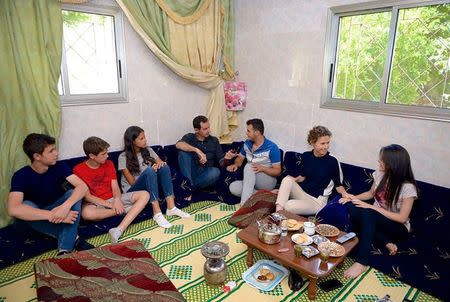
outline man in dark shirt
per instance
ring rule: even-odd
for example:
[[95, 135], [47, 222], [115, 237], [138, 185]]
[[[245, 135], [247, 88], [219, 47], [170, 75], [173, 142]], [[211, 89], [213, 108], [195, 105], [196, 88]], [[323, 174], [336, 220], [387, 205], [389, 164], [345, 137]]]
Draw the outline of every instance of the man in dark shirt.
[[179, 166], [182, 174], [191, 181], [194, 189], [207, 187], [213, 184], [219, 179], [220, 173], [218, 166], [224, 166], [237, 155], [234, 151], [229, 151], [224, 155], [218, 139], [210, 134], [210, 127], [208, 119], [204, 116], [198, 116], [193, 119], [193, 125], [195, 133], [189, 133], [183, 136], [176, 144], [176, 148], [179, 150], [178, 155]]
[[[31, 133], [24, 139], [23, 150], [30, 159], [31, 164], [16, 171], [12, 178], [10, 193], [8, 199], [8, 215], [20, 219], [28, 223], [31, 227], [39, 232], [55, 237], [58, 241], [58, 256], [72, 251], [76, 244], [79, 221], [80, 221], [81, 200], [87, 191], [87, 187], [81, 179], [74, 175], [68, 166], [57, 161], [58, 152], [55, 145], [55, 139], [47, 135]], [[73, 186], [73, 190], [64, 191], [63, 184], [66, 180]], [[86, 243], [82, 243], [86, 246], [93, 247]], [[81, 240], [77, 241], [81, 246]]]

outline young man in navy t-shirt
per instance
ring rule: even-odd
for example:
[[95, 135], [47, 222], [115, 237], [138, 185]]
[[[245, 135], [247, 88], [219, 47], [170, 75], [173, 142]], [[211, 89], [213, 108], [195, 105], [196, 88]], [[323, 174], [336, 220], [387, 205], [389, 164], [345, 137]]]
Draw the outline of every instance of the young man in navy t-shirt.
[[[55, 144], [55, 139], [47, 135], [32, 133], [27, 136], [23, 143], [23, 150], [30, 159], [31, 164], [22, 168], [15, 172], [12, 178], [10, 191], [8, 199], [8, 214], [13, 217], [25, 221], [35, 230], [58, 239], [58, 255], [72, 252], [75, 246], [80, 218], [81, 200], [87, 191], [87, 187], [82, 180], [72, 173], [71, 169], [65, 164], [57, 161], [58, 153]], [[64, 181], [69, 182], [74, 188], [66, 192], [63, 188]]]

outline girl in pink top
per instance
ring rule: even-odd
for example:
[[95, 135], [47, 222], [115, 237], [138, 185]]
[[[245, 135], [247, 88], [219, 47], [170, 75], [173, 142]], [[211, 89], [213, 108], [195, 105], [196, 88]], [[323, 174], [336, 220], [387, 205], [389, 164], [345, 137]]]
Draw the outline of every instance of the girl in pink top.
[[[340, 203], [345, 204], [349, 212], [352, 221], [358, 231], [359, 243], [356, 261], [351, 267], [344, 272], [344, 276], [348, 278], [353, 278], [358, 276], [366, 270], [368, 263], [371, 246], [374, 241], [380, 242], [385, 245], [391, 255], [396, 254], [398, 248], [394, 242], [407, 237], [410, 230], [409, 217], [414, 201], [417, 197], [416, 182], [411, 168], [410, 157], [406, 149], [399, 145], [393, 144], [382, 148], [381, 147], [379, 159], [379, 169], [373, 173], [374, 181], [370, 190], [360, 194], [347, 197], [340, 199]], [[363, 201], [374, 198], [375, 202], [371, 204]]]

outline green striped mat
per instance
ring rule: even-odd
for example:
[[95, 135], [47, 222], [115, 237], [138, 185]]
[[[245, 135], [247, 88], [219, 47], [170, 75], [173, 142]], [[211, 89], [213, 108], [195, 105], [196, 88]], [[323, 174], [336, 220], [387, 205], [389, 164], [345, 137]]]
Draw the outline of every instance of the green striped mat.
[[[286, 278], [270, 292], [264, 292], [256, 289], [243, 282], [242, 273], [248, 269], [246, 263], [246, 247], [237, 236], [238, 229], [228, 225], [227, 220], [238, 207], [213, 202], [205, 201], [190, 205], [187, 209], [192, 216], [188, 219], [173, 218], [169, 219], [174, 226], [169, 229], [163, 229], [158, 227], [153, 220], [147, 220], [130, 226], [120, 240], [139, 239], [187, 300], [195, 302], [214, 301], [245, 301], [249, 299], [260, 302], [267, 301], [309, 301], [306, 285], [297, 292], [293, 292], [289, 289]], [[342, 276], [344, 270], [352, 264], [352, 260], [347, 258], [341, 267], [332, 272], [326, 279], [333, 278], [339, 279], [345, 286], [329, 292], [324, 292], [318, 289], [316, 301], [375, 301], [388, 293], [393, 301], [401, 301], [405, 298], [415, 301], [440, 301], [435, 298], [379, 272], [373, 269], [369, 269], [361, 276], [354, 280], [344, 280]], [[36, 296], [33, 266], [35, 262], [54, 256], [57, 251], [51, 251], [4, 269], [0, 271], [0, 302], [23, 301], [37, 301]], [[228, 269], [227, 281], [235, 281], [237, 285], [231, 292], [225, 293], [220, 286], [210, 286], [206, 284], [203, 275], [203, 265], [206, 259], [200, 254], [200, 249], [203, 244], [213, 240], [219, 240], [228, 244], [230, 248], [230, 253], [226, 258]], [[97, 247], [110, 243], [107, 233], [88, 240]], [[255, 252], [255, 261], [268, 258], [262, 252]]]

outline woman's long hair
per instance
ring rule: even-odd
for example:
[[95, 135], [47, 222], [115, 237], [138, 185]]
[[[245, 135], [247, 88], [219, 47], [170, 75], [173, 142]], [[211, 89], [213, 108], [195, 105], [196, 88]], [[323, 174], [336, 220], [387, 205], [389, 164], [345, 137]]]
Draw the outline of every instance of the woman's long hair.
[[410, 157], [406, 149], [399, 145], [396, 144], [392, 144], [381, 148], [380, 153], [380, 159], [384, 164], [384, 175], [375, 191], [376, 195], [385, 189], [385, 198], [389, 209], [396, 205], [398, 200], [401, 188], [404, 183], [412, 183], [417, 189], [416, 181], [411, 166]]
[[[139, 163], [137, 156], [136, 149], [134, 145], [134, 141], [144, 130], [137, 126], [131, 126], [126, 129], [124, 136], [124, 150], [126, 157], [126, 167], [130, 172], [130, 173], [134, 175], [139, 174], [140, 170]], [[140, 151], [144, 164], [151, 166], [155, 161], [155, 159], [151, 157], [148, 149], [143, 147]]]

